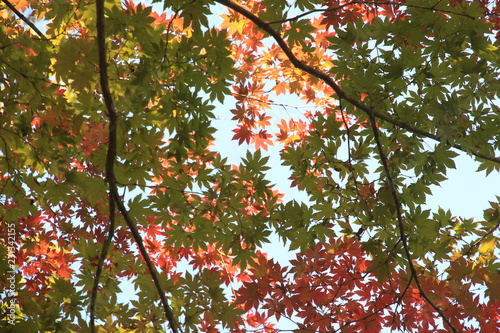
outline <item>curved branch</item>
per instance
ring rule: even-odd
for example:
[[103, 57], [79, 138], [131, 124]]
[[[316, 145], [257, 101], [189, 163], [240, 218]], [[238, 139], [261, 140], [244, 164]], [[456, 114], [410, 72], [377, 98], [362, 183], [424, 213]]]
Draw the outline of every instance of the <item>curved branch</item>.
[[109, 230], [108, 235], [102, 247], [99, 262], [98, 262], [94, 280], [94, 284], [91, 292], [90, 309], [90, 321], [89, 325], [92, 333], [96, 333], [95, 326], [95, 308], [98, 288], [103, 267], [105, 259], [107, 255], [114, 236], [115, 228], [115, 201], [110, 199], [109, 204], [109, 209], [110, 217]]
[[[230, 0], [214, 0], [217, 2], [241, 14], [254, 23], [263, 30], [273, 37], [282, 50], [295, 67], [323, 81], [334, 90], [338, 97], [345, 100], [358, 109], [361, 110], [369, 116], [373, 116], [377, 118], [385, 121], [395, 126], [406, 130], [417, 135], [441, 142], [439, 136], [425, 131], [415, 127], [407, 123], [394, 119], [387, 115], [379, 112], [363, 103], [359, 100], [347, 95], [333, 79], [326, 73], [304, 63], [296, 57], [278, 31], [273, 28], [267, 23], [246, 9], [234, 3]], [[500, 164], [500, 158], [495, 156], [486, 155], [477, 151], [470, 151], [458, 143], [448, 144], [458, 150], [474, 155], [474, 156]]]
[[399, 232], [405, 255], [408, 262], [408, 267], [411, 274], [410, 282], [412, 277], [413, 278], [421, 296], [424, 298], [446, 323], [454, 333], [458, 333], [459, 332], [449, 320], [443, 312], [427, 295], [420, 282], [419, 277], [413, 262], [404, 225], [402, 213], [402, 205], [387, 162], [387, 157], [383, 149], [381, 141], [380, 142], [379, 132], [374, 115], [369, 115], [370, 123], [376, 144], [380, 159], [381, 160], [391, 193], [393, 199], [396, 207], [396, 212]]
[[35, 24], [34, 24], [25, 17], [20, 11], [16, 9], [14, 5], [13, 5], [7, 0], [2, 0], [5, 5], [11, 10], [24, 22], [43, 40], [49, 40], [36, 26]]
[[165, 315], [169, 323], [171, 330], [175, 333], [180, 332], [180, 327], [168, 303], [167, 297], [161, 286], [158, 273], [150, 258], [148, 253], [145, 247], [141, 236], [134, 222], [130, 216], [119, 195], [116, 182], [114, 170], [114, 164], [116, 159], [117, 135], [116, 131], [117, 125], [117, 114], [114, 105], [109, 86], [107, 67], [105, 31], [104, 12], [104, 0], [96, 0], [96, 16], [97, 38], [100, 73], [100, 81], [102, 93], [106, 108], [109, 121], [109, 139], [106, 160], [106, 179], [109, 185], [110, 199], [114, 202], [124, 218], [129, 229], [132, 234], [142, 256], [147, 266], [153, 280], [163, 306]]

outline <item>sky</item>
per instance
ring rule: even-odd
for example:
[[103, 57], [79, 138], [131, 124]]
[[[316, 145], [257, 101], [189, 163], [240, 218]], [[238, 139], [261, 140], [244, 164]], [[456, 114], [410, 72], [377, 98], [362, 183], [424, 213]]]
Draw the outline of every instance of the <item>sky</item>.
[[[431, 195], [427, 197], [426, 208], [435, 211], [440, 207], [446, 210], [450, 210], [456, 216], [466, 218], [474, 218], [477, 222], [483, 219], [483, 209], [489, 208], [489, 201], [496, 201], [496, 195], [500, 196], [500, 173], [492, 172], [488, 177], [484, 171], [476, 172], [479, 165], [472, 157], [462, 153], [455, 159], [456, 168], [448, 171], [448, 180], [442, 182], [440, 186], [433, 186]], [[234, 134], [232, 130], [236, 127], [236, 122], [231, 120], [232, 115], [229, 110], [235, 106], [229, 97], [227, 102], [218, 106], [215, 111], [217, 118], [212, 125], [217, 129], [215, 145], [213, 149], [220, 152], [223, 156], [228, 158], [228, 163], [239, 164], [241, 159], [246, 154], [247, 150], [253, 151], [253, 145], [240, 145], [231, 139]], [[288, 178], [290, 174], [289, 168], [281, 165], [279, 157], [280, 146], [270, 146], [268, 151], [262, 151], [263, 156], [269, 156], [269, 168], [267, 179], [276, 184], [276, 188], [285, 194], [284, 201], [294, 200], [307, 202], [307, 195], [302, 191], [290, 187], [291, 182]], [[290, 255], [286, 255], [282, 244], [273, 243], [265, 248], [273, 251], [267, 251], [279, 261], [283, 261], [282, 255], [290, 260]], [[280, 106], [273, 106], [268, 114], [285, 117], [289, 114], [296, 117], [302, 108], [291, 109], [285, 114]], [[297, 105], [305, 105], [304, 101], [286, 96], [283, 101], [275, 100], [276, 103], [285, 102]], [[277, 247], [280, 251], [276, 251]]]
[[[440, 207], [446, 210], [449, 209], [457, 216], [469, 218], [474, 217], [476, 221], [482, 219], [483, 210], [489, 207], [488, 201], [497, 201], [496, 195], [500, 196], [500, 173], [493, 172], [487, 177], [484, 171], [476, 172], [479, 165], [473, 158], [456, 150], [461, 155], [455, 159], [456, 168], [448, 171], [448, 180], [442, 183], [440, 187], [434, 186], [432, 190], [433, 195], [428, 197], [427, 207], [434, 210]], [[229, 96], [224, 104], [217, 106], [215, 113], [218, 118], [213, 124], [217, 129], [215, 150], [220, 150], [221, 154], [227, 157], [231, 163], [238, 164], [240, 158], [244, 156], [248, 148], [252, 151], [252, 146], [245, 145], [239, 146], [236, 141], [231, 141], [233, 134], [232, 129], [236, 128], [236, 123], [230, 120], [233, 116], [229, 110], [234, 107], [234, 103]], [[281, 166], [279, 160], [279, 146], [270, 146], [268, 152], [263, 154], [270, 156], [269, 165], [269, 179], [276, 183], [286, 196], [286, 200], [296, 199], [297, 201], [306, 200], [306, 195], [295, 189], [290, 189], [290, 182], [288, 178], [288, 168]], [[274, 98], [274, 103], [293, 104], [299, 108], [287, 108], [285, 113], [282, 106], [273, 106], [268, 114], [285, 118], [291, 116], [300, 118], [300, 112], [307, 110], [305, 102], [292, 96], [279, 96], [282, 98]], [[222, 5], [213, 7], [213, 18], [210, 22], [215, 25], [221, 21], [218, 16], [226, 12]]]
[[[500, 173], [492, 172], [488, 177], [484, 171], [477, 172], [479, 164], [471, 157], [461, 152], [455, 159], [455, 169], [449, 169], [447, 175], [448, 179], [437, 186], [432, 186], [432, 195], [427, 196], [427, 201], [423, 208], [436, 212], [438, 208], [451, 211], [454, 216], [465, 218], [472, 218], [476, 221], [481, 221], [483, 217], [483, 210], [490, 207], [488, 201], [497, 201], [496, 196], [500, 196]], [[213, 150], [219, 151], [222, 156], [228, 158], [228, 163], [239, 164], [241, 160], [246, 154], [247, 150], [254, 151], [253, 145], [238, 145], [237, 141], [232, 141], [233, 130], [236, 126], [236, 122], [231, 120], [232, 115], [229, 110], [234, 107], [234, 101], [229, 97], [227, 102], [216, 107], [215, 113], [217, 118], [212, 125], [217, 129], [215, 136], [216, 140]], [[282, 166], [279, 157], [280, 146], [269, 146], [268, 151], [262, 151], [262, 156], [269, 156], [267, 179], [271, 181], [280, 192], [285, 194], [284, 201], [294, 200], [307, 202], [307, 194], [295, 187], [291, 189], [290, 171], [288, 167]], [[289, 261], [295, 258], [296, 251], [289, 251], [288, 247], [275, 235], [271, 235], [269, 244], [264, 244], [262, 249], [270, 258], [286, 267]], [[289, 108], [288, 112], [284, 112], [280, 106], [273, 106], [267, 114], [279, 117], [283, 117], [288, 120], [290, 114], [294, 117], [300, 117], [300, 112], [308, 108]], [[295, 324], [283, 318], [277, 323], [276, 328], [287, 330], [296, 329]], [[279, 100], [275, 99], [274, 103], [289, 103], [298, 106], [306, 102], [286, 96]], [[392, 332], [388, 329], [381, 332]]]

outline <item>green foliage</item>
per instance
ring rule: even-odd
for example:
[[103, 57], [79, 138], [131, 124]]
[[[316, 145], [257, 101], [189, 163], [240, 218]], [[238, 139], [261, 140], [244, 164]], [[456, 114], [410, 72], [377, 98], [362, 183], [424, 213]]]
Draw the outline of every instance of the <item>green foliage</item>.
[[[95, 1], [3, 1], [0, 11], [0, 227], [2, 233], [0, 270], [6, 277], [15, 269], [17, 295], [2, 294], [2, 298], [20, 300], [12, 312], [5, 301], [0, 307], [1, 331], [35, 331], [160, 332], [179, 329], [183, 332], [249, 331], [274, 332], [271, 323], [288, 317], [297, 331], [331, 332], [336, 331], [377, 332], [387, 328], [412, 331], [470, 331], [473, 324], [486, 332], [498, 331], [498, 259], [500, 203], [485, 203], [484, 217], [458, 217], [451, 211], [427, 206], [435, 188], [444, 184], [459, 155], [474, 157], [486, 175], [500, 172], [500, 115], [498, 111], [500, 56], [497, 33], [500, 19], [492, 1], [459, 1], [353, 2], [341, 1], [157, 1], [143, 2], [104, 0], [104, 47], [99, 43]], [[234, 141], [255, 145], [234, 165], [213, 148], [227, 104], [233, 103]], [[282, 266], [261, 252], [277, 238], [297, 256]], [[275, 163], [265, 151], [272, 145], [293, 186], [301, 193], [296, 198], [273, 177]], [[292, 105], [301, 100], [308, 102], [305, 111]], [[230, 8], [221, 20], [213, 14]], [[97, 327], [87, 321], [91, 311]], [[95, 291], [95, 310], [89, 297]], [[108, 84], [112, 102], [105, 98]]]

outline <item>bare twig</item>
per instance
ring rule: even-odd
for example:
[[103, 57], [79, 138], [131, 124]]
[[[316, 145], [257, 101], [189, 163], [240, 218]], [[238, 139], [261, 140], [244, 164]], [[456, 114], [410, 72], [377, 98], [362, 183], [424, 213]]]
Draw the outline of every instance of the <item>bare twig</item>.
[[109, 86], [107, 69], [106, 46], [104, 12], [104, 0], [96, 0], [96, 16], [97, 38], [100, 73], [100, 81], [102, 93], [106, 108], [109, 121], [109, 138], [107, 155], [106, 160], [106, 178], [109, 184], [110, 200], [114, 201], [118, 209], [121, 213], [132, 235], [147, 266], [153, 280], [163, 306], [165, 315], [169, 323], [171, 330], [175, 333], [180, 332], [180, 327], [169, 305], [164, 291], [161, 286], [157, 270], [153, 264], [145, 247], [141, 236], [134, 222], [130, 216], [118, 192], [114, 171], [114, 165], [116, 158], [117, 135], [116, 131], [117, 125], [117, 114], [114, 105]]
[[14, 5], [13, 5], [7, 0], [2, 0], [5, 5], [11, 10], [24, 22], [43, 40], [49, 40], [36, 26], [35, 24], [34, 24], [25, 17], [20, 11], [16, 9]]
[[[246, 9], [237, 4], [229, 0], [214, 0], [217, 2], [241, 14], [254, 23], [263, 30], [273, 37], [282, 50], [295, 67], [323, 81], [334, 90], [338, 97], [345, 100], [368, 115], [372, 115], [377, 118], [385, 121], [395, 126], [406, 130], [417, 135], [432, 139], [441, 143], [440, 137], [436, 135], [417, 128], [407, 123], [392, 118], [388, 115], [381, 113], [361, 102], [361, 101], [346, 94], [334, 80], [330, 76], [330, 75], [304, 63], [295, 56], [288, 45], [277, 30], [276, 30], [267, 23]], [[481, 153], [477, 150], [471, 151], [459, 144], [455, 143], [448, 144], [454, 148], [473, 155], [480, 158], [500, 164], [500, 158]]]

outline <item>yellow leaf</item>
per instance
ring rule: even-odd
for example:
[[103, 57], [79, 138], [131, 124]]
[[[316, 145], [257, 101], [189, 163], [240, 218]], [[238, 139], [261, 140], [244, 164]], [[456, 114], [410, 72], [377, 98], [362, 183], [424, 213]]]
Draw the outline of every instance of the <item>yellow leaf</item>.
[[479, 248], [479, 252], [482, 254], [487, 253], [491, 253], [495, 250], [496, 246], [496, 239], [493, 238], [488, 241], [484, 242]]
[[228, 29], [228, 34], [233, 36], [236, 32], [237, 33], [241, 35], [243, 34], [243, 30], [245, 26], [246, 22], [244, 19], [239, 19], [235, 20], [226, 15], [221, 15], [221, 16], [224, 20], [220, 27], [223, 29]]

